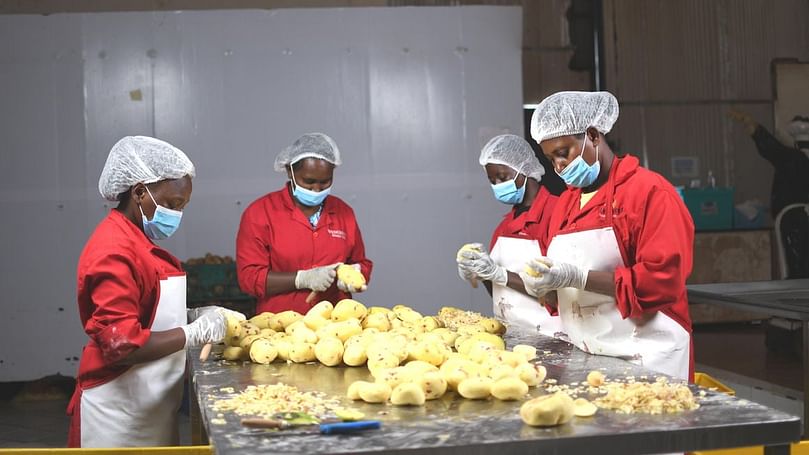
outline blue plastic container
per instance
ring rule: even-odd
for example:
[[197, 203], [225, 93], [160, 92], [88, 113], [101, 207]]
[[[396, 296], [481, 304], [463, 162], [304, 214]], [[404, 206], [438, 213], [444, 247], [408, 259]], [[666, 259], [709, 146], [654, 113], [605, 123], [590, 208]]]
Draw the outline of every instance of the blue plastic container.
[[733, 221], [735, 212], [734, 205], [734, 188], [685, 188], [683, 191], [683, 197], [685, 204], [692, 216], [696, 230], [728, 230], [733, 228]]

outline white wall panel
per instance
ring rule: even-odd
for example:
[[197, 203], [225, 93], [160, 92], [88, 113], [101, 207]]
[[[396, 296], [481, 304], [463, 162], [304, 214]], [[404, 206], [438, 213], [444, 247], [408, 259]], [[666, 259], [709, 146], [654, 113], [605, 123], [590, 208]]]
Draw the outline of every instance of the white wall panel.
[[[366, 8], [315, 10], [163, 12], [0, 17], [0, 84], [14, 89], [0, 93], [0, 132], [6, 139], [0, 157], [0, 211], [10, 215], [3, 224], [2, 249], [9, 257], [0, 268], [3, 307], [12, 309], [2, 325], [0, 381], [31, 379], [50, 373], [73, 374], [85, 338], [78, 320], [75, 298], [75, 262], [89, 234], [110, 206], [97, 195], [97, 180], [110, 146], [124, 134], [152, 134], [185, 149], [197, 167], [193, 196], [178, 234], [164, 244], [181, 259], [209, 253], [233, 255], [240, 214], [253, 199], [281, 187], [286, 177], [271, 170], [275, 155], [303, 132], [321, 131], [333, 136], [343, 152], [344, 165], [336, 170], [334, 192], [355, 208], [370, 257], [376, 263], [370, 289], [360, 299], [371, 305], [409, 304], [428, 314], [447, 304], [490, 312], [490, 301], [482, 288], [474, 290], [458, 279], [453, 258], [458, 247], [466, 241], [487, 241], [506, 208], [494, 201], [477, 157], [480, 148], [491, 136], [508, 131], [522, 133], [521, 14], [519, 7], [457, 7], [453, 8]], [[48, 343], [11, 343], [43, 330], [54, 335]]]

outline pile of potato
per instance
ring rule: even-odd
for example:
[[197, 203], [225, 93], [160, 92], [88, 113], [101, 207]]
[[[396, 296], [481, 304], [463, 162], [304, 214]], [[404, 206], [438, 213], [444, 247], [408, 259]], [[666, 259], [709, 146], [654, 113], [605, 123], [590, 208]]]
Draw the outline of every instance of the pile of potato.
[[324, 365], [368, 366], [375, 382], [358, 381], [351, 384], [347, 392], [349, 398], [372, 403], [390, 402], [395, 405], [422, 405], [425, 401], [440, 398], [448, 390], [454, 390], [465, 399], [485, 399], [491, 396], [503, 400], [518, 400], [524, 398], [530, 388], [542, 382], [546, 374], [545, 368], [530, 362], [536, 357], [535, 347], [519, 345], [508, 351], [501, 336], [506, 327], [493, 318], [478, 318], [474, 324], [460, 324], [453, 330], [447, 327], [436, 317], [423, 315], [407, 306], [399, 305], [392, 308], [376, 307], [367, 308], [360, 302], [345, 298], [333, 306], [328, 300], [320, 302], [303, 315], [293, 311], [260, 314], [247, 321], [229, 320], [224, 357], [229, 360], [250, 360], [267, 365], [277, 359], [299, 363], [317, 361]]

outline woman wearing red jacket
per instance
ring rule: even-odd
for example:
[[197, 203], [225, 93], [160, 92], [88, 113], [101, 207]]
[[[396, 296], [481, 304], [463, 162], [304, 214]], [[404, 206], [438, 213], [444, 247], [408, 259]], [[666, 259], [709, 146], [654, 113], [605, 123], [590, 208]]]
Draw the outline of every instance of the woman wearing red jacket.
[[609, 92], [559, 92], [543, 100], [532, 116], [531, 133], [569, 189], [560, 198], [550, 224], [550, 244], [546, 255], [528, 263], [537, 276], [521, 273], [528, 292], [541, 297], [555, 290], [563, 331], [571, 342], [586, 352], [623, 358], [656, 371], [683, 379], [691, 379], [693, 372], [691, 327], [685, 283], [692, 267], [694, 227], [690, 214], [673, 186], [660, 175], [639, 166], [638, 159], [629, 155], [615, 156], [604, 138], [618, 117], [618, 102]]
[[[238, 280], [243, 291], [258, 298], [256, 313], [292, 310], [305, 314], [317, 301], [326, 300], [335, 303], [367, 288], [354, 288], [336, 278], [335, 268], [341, 263], [352, 265], [364, 275], [366, 282], [370, 281], [372, 262], [365, 255], [365, 249], [360, 230], [352, 209], [340, 199], [330, 194], [332, 188], [334, 168], [341, 164], [339, 148], [330, 137], [321, 133], [310, 133], [302, 136], [279, 154], [275, 161], [274, 170], [286, 173], [289, 180], [282, 189], [263, 196], [252, 203], [243, 213], [236, 241]], [[317, 293], [317, 299], [306, 301], [311, 292]]]
[[182, 151], [153, 137], [124, 137], [112, 147], [99, 180], [99, 190], [106, 199], [120, 202], [96, 228], [82, 251], [78, 265], [78, 304], [82, 325], [90, 339], [82, 353], [75, 392], [67, 409], [71, 419], [68, 440], [69, 447], [169, 446], [178, 444], [177, 412], [182, 397], [187, 348], [223, 341], [226, 330], [224, 311], [209, 311], [210, 307], [187, 314], [185, 275], [178, 260], [166, 250], [152, 242], [170, 237], [178, 229], [183, 211], [191, 196], [194, 166]]
[[559, 329], [559, 318], [552, 315], [527, 293], [518, 274], [529, 260], [545, 254], [548, 244], [548, 226], [557, 198], [540, 184], [545, 171], [528, 142], [520, 136], [505, 134], [491, 139], [482, 149], [479, 160], [491, 185], [494, 197], [499, 201], [511, 207], [493, 233], [489, 246], [489, 254], [482, 244], [472, 244], [477, 248], [462, 251], [456, 259], [460, 278], [470, 281], [481, 280], [492, 297], [494, 316], [510, 326], [521, 326], [553, 337]]

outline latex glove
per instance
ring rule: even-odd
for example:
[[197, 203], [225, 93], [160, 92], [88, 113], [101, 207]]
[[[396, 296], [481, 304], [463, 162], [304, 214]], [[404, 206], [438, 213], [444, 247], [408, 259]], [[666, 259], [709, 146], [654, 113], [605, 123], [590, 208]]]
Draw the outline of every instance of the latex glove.
[[200, 346], [209, 343], [215, 344], [220, 343], [224, 340], [227, 329], [226, 318], [223, 312], [217, 311], [210, 311], [203, 314], [194, 321], [187, 325], [179, 327], [185, 332], [185, 348]]
[[[471, 283], [473, 279], [474, 279], [478, 276], [473, 272], [466, 266], [461, 263], [466, 259], [460, 255], [462, 250], [456, 256], [456, 261], [458, 270], [458, 274], [460, 278]], [[483, 245], [480, 243], [471, 243], [464, 246], [465, 249], [468, 246], [474, 249], [483, 250]]]
[[[338, 278], [337, 285], [338, 289], [344, 292], [351, 293], [363, 292], [363, 291], [367, 290], [367, 285], [364, 285], [359, 288], [355, 288], [349, 285]], [[358, 272], [361, 272], [361, 268], [359, 264], [348, 264], [352, 267]]]
[[481, 251], [468, 250], [462, 251], [458, 254], [462, 257], [458, 261], [459, 269], [463, 269], [464, 273], [472, 273], [482, 280], [487, 280], [499, 285], [506, 286], [508, 279], [507, 270], [503, 267], [496, 264], [486, 252], [481, 247]]
[[187, 313], [188, 323], [192, 322], [196, 320], [204, 314], [213, 311], [219, 311], [223, 313], [228, 317], [234, 318], [241, 321], [246, 320], [246, 316], [242, 313], [219, 306], [203, 306], [205, 307], [191, 308], [187, 309]]
[[541, 297], [545, 295], [548, 291], [570, 287], [580, 289], [584, 289], [586, 283], [588, 271], [570, 263], [555, 262], [551, 259], [546, 257], [541, 257], [528, 262], [525, 266], [532, 272], [523, 271], [518, 274], [523, 280], [526, 291], [532, 296]]
[[336, 275], [336, 267], [343, 263], [337, 263], [329, 265], [318, 267], [311, 269], [298, 271], [295, 278], [295, 285], [296, 289], [310, 289], [316, 292], [321, 292], [325, 291], [331, 286], [335, 279]]

